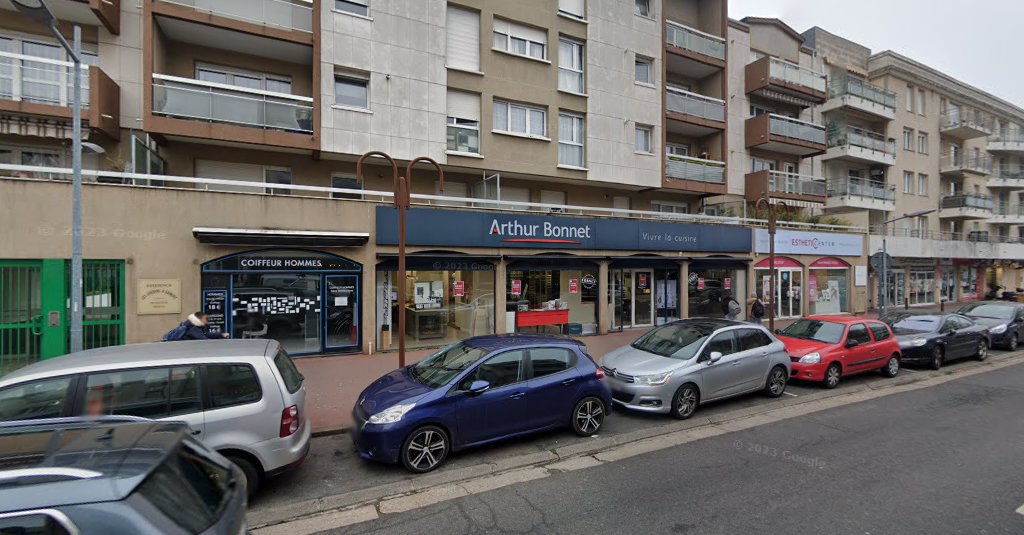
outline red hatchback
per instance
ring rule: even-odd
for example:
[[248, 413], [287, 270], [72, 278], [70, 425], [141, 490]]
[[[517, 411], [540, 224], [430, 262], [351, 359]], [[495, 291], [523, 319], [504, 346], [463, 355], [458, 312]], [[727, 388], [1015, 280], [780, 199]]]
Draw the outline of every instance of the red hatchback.
[[901, 355], [898, 341], [888, 325], [880, 321], [854, 317], [813, 316], [800, 319], [783, 330], [776, 333], [785, 346], [791, 358], [792, 378], [823, 383], [826, 388], [835, 388], [839, 383], [841, 377], [880, 369], [886, 377], [894, 377], [899, 373]]

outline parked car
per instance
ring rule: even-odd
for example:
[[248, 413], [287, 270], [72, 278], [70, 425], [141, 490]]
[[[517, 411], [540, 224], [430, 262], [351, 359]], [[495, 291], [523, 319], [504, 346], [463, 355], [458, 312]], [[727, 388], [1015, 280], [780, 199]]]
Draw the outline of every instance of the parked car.
[[301, 465], [308, 451], [312, 431], [304, 409], [305, 392], [303, 378], [277, 341], [260, 339], [191, 341], [125, 345], [89, 350], [43, 361], [20, 369], [0, 378], [0, 421], [76, 416], [125, 415], [154, 419], [185, 421], [202, 442], [231, 460], [244, 472], [250, 494], [255, 492], [262, 479]]
[[214, 534], [235, 535], [247, 532], [245, 477], [237, 467], [193, 438], [187, 425], [175, 422], [161, 422], [121, 417], [97, 419], [71, 418], [0, 423], [0, 533], [62, 535], [112, 533]]
[[977, 324], [967, 317], [957, 314], [924, 314], [908, 316], [896, 322], [892, 326], [899, 342], [904, 362], [910, 364], [923, 364], [937, 370], [947, 361], [974, 356], [979, 360], [984, 360], [988, 357], [989, 339], [989, 332], [984, 326]]
[[835, 388], [843, 377], [871, 371], [880, 371], [886, 377], [894, 377], [899, 373], [901, 356], [900, 346], [890, 327], [882, 321], [851, 317], [827, 316], [810, 316], [796, 321], [777, 333], [784, 344], [792, 360], [793, 377], [804, 381], [819, 382], [826, 388]]
[[543, 335], [510, 334], [475, 337], [447, 346], [420, 362], [392, 372], [376, 380], [361, 393], [353, 410], [354, 422], [352, 438], [359, 455], [364, 459], [389, 463], [401, 462], [409, 471], [420, 473], [435, 469], [445, 461], [450, 452], [511, 437], [567, 426], [580, 436], [591, 436], [600, 430], [611, 407], [611, 399], [603, 375], [580, 342], [566, 337]]
[[700, 404], [761, 390], [771, 397], [783, 395], [790, 373], [790, 361], [782, 343], [761, 326], [720, 319], [698, 318], [675, 321], [653, 329], [629, 345], [618, 349], [605, 356], [602, 368], [608, 378], [615, 403], [633, 410], [671, 415], [679, 419], [690, 418]]
[[992, 346], [998, 346], [1014, 351], [1018, 348], [1020, 342], [1024, 337], [1024, 304], [1002, 301], [986, 301], [967, 304], [959, 310], [958, 314], [968, 317], [976, 323], [985, 327], [989, 330], [990, 342]]

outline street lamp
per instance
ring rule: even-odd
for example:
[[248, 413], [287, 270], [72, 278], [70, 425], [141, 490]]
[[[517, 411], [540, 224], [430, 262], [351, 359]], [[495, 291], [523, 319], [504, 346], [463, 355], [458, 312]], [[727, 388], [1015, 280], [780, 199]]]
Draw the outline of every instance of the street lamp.
[[883, 235], [882, 247], [880, 295], [879, 317], [886, 314], [888, 302], [888, 265], [887, 242], [888, 224], [896, 222], [905, 219], [918, 217], [930, 214], [936, 211], [936, 209], [930, 209], [904, 214], [903, 216], [882, 222], [882, 237]]
[[72, 146], [73, 172], [72, 211], [71, 293], [70, 308], [70, 353], [81, 351], [83, 334], [82, 283], [81, 203], [82, 140], [81, 131], [81, 29], [77, 24], [73, 29], [73, 47], [59, 31], [56, 18], [42, 0], [12, 0], [16, 9], [31, 19], [45, 26], [67, 52], [73, 63], [73, 93]]
[[775, 314], [777, 303], [776, 296], [777, 292], [775, 274], [776, 274], [775, 257], [775, 241], [777, 216], [780, 209], [785, 213], [789, 211], [789, 208], [784, 201], [780, 201], [773, 203], [766, 192], [756, 203], [755, 208], [758, 211], [763, 209], [767, 211], [768, 230], [769, 238], [769, 273], [771, 292], [768, 309], [769, 315], [769, 330], [775, 332]]

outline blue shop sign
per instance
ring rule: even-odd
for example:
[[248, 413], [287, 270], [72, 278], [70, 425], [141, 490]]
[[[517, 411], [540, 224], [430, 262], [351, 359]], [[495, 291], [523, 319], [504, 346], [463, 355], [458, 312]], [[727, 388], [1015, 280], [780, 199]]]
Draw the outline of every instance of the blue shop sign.
[[[422, 208], [413, 208], [406, 213], [406, 241], [407, 245], [426, 246], [508, 248], [546, 248], [564, 250], [598, 250], [747, 253], [752, 251], [752, 234], [749, 228], [732, 226], [676, 223], [618, 219], [582, 218], [525, 214], [514, 214]], [[376, 214], [376, 237], [378, 245], [397, 245], [397, 212], [392, 206], [378, 206]]]

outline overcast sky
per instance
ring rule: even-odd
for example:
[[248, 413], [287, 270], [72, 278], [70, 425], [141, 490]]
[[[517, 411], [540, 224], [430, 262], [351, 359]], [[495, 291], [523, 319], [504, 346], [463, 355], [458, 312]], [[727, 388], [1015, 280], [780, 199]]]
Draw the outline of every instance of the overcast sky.
[[1024, 60], [1021, 53], [1024, 46], [1024, 0], [846, 0], [728, 0], [730, 18], [740, 19], [746, 16], [779, 17], [800, 33], [816, 25], [830, 32], [871, 48], [873, 53], [889, 49], [920, 62], [1024, 108]]

